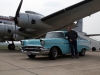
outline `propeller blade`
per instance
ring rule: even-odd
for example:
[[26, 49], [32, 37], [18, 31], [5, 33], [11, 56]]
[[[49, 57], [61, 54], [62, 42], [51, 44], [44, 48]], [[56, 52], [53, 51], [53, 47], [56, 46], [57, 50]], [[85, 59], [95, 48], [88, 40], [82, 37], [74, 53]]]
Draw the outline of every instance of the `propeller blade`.
[[15, 25], [15, 38], [14, 38], [16, 41], [16, 24], [18, 24], [17, 16], [18, 17], [19, 17], [19, 13], [22, 5], [23, 0], [21, 0], [16, 12], [14, 19]]
[[15, 21], [15, 25], [18, 24], [17, 17], [19, 17], [19, 13], [22, 5], [23, 0], [21, 0], [16, 12], [14, 20]]
[[15, 38], [14, 38], [16, 41], [16, 24], [15, 27]]

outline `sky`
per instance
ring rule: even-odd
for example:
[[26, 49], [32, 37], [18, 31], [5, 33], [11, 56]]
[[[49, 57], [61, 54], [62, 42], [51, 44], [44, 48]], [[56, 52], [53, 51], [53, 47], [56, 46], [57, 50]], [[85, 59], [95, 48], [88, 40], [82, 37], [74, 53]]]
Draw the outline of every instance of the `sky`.
[[[41, 14], [45, 16], [46, 16], [62, 9], [70, 6], [79, 2], [84, 1], [82, 0], [23, 0], [23, 2], [20, 12], [23, 13], [28, 10], [31, 11], [33, 11]], [[91, 15], [87, 17], [83, 18], [83, 32], [86, 32], [88, 34], [100, 34], [100, 12], [98, 12], [96, 13]], [[15, 16], [16, 11], [19, 4], [20, 0], [0, 0], [0, 15], [7, 16]], [[100, 36], [96, 37], [91, 37], [93, 38], [100, 41]]]

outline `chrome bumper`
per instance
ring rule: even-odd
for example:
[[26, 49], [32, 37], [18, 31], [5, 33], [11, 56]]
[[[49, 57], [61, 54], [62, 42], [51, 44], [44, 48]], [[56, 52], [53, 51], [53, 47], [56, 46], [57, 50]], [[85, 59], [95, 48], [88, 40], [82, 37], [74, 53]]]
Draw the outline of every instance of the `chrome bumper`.
[[40, 51], [36, 50], [38, 51], [31, 51], [33, 50], [29, 51], [23, 50], [21, 47], [20, 49], [22, 53], [26, 53], [28, 55], [33, 55], [31, 54], [36, 55], [42, 55], [49, 54], [50, 50], [51, 49], [40, 48]]

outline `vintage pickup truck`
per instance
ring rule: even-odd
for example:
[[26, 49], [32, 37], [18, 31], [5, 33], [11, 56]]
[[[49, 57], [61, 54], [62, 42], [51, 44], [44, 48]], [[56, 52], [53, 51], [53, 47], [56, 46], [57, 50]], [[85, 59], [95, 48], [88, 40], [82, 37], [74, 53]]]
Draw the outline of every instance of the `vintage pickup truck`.
[[[59, 56], [57, 55], [63, 55], [70, 54], [71, 50], [70, 52], [69, 42], [67, 37], [65, 37], [65, 33], [68, 31], [50, 31], [52, 32], [47, 32], [47, 33], [45, 37], [46, 38], [35, 39], [21, 40], [21, 43], [22, 47], [20, 48], [22, 52], [26, 53], [29, 58], [35, 58], [36, 55], [48, 55], [50, 59], [55, 59]], [[77, 46], [79, 54], [79, 55], [84, 56], [86, 51], [86, 50], [90, 50], [89, 44], [90, 46], [90, 41], [88, 41], [84, 39], [80, 39], [80, 36], [78, 36], [77, 42]]]

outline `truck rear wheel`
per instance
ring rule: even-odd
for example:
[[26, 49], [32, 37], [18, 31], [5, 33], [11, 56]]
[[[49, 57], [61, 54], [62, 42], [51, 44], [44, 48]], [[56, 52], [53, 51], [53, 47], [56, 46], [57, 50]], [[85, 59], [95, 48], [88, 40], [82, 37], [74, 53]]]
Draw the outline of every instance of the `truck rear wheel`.
[[52, 47], [49, 54], [49, 58], [54, 60], [55, 59], [58, 57], [58, 51], [56, 47]]

